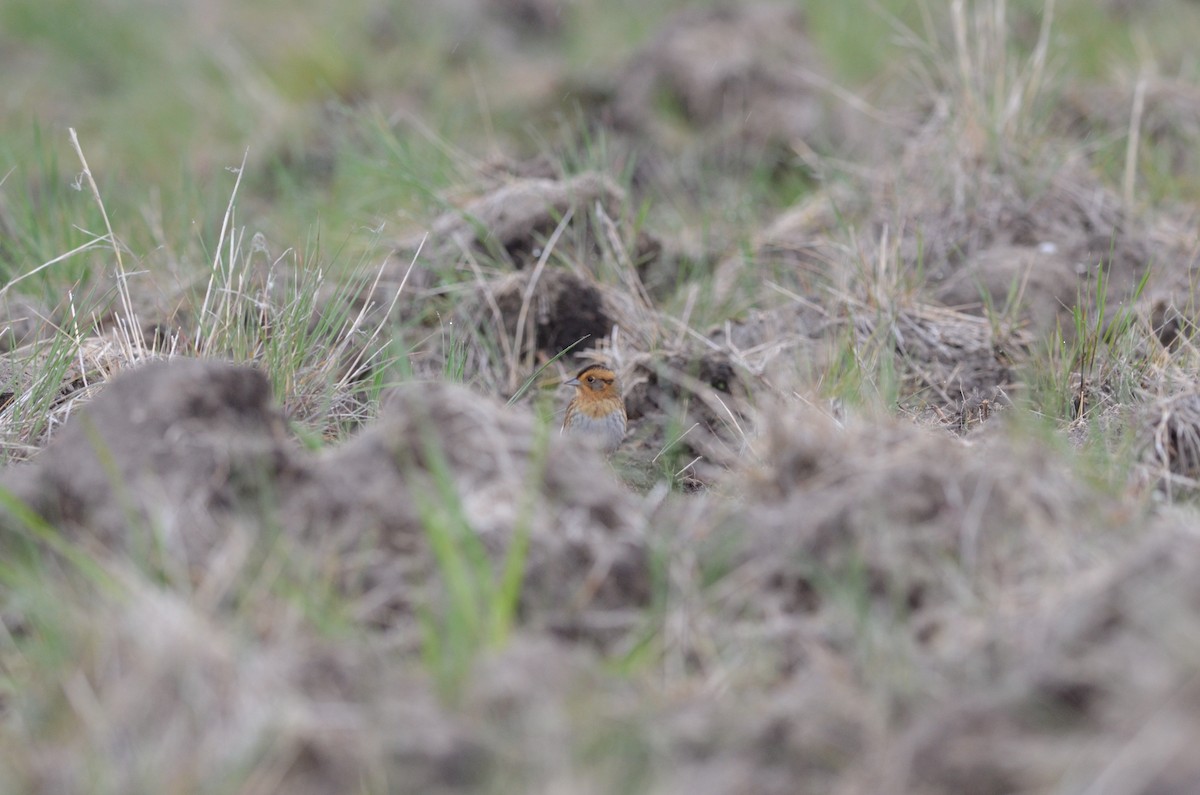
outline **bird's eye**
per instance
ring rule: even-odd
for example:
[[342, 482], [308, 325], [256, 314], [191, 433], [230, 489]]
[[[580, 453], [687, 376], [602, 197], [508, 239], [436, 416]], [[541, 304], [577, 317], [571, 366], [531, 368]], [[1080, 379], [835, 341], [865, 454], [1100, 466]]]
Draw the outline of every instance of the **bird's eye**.
[[590, 375], [587, 379], [588, 383], [593, 383], [595, 382], [595, 378], [591, 376]]

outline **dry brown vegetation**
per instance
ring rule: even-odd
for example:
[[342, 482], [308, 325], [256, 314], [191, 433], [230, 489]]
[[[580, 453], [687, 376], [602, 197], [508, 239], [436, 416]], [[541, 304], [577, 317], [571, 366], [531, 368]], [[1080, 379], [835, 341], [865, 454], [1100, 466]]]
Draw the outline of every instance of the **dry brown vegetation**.
[[[657, 3], [638, 42], [608, 43], [581, 68], [563, 54], [614, 17], [588, 2], [467, 0], [398, 10], [370, 4], [356, 42], [378, 61], [325, 56], [316, 32], [296, 61], [273, 35], [261, 71], [221, 48], [213, 61], [264, 103], [253, 136], [278, 162], [245, 162], [196, 245], [171, 239], [171, 212], [81, 176], [83, 217], [49, 242], [34, 232], [59, 220], [39, 172], [0, 175], [0, 255], [7, 270], [0, 418], [7, 459], [0, 480], [0, 791], [18, 793], [502, 793], [1193, 793], [1200, 778], [1200, 550], [1194, 501], [1200, 484], [1200, 405], [1195, 288], [1200, 72], [1168, 34], [1141, 48], [1141, 73], [1078, 73], [1062, 32], [1102, 24], [1139, 30], [1200, 29], [1188, 4], [928, 2], [914, 20], [863, 9], [886, 28], [892, 61], [865, 79], [840, 73], [826, 4], [728, 3], [685, 9]], [[607, 360], [622, 377], [631, 433], [611, 461], [557, 434], [561, 376], [589, 360]], [[347, 234], [345, 264], [321, 246], [277, 245], [295, 213], [324, 199], [367, 238]], [[405, 38], [415, 21], [467, 50], [442, 57], [438, 79], [410, 75], [435, 48]], [[223, 3], [191, 3], [197, 43], [241, 13]], [[473, 133], [439, 117], [446, 102], [466, 97], [485, 108]], [[90, 267], [62, 277], [48, 245], [86, 260]], [[317, 71], [335, 100], [294, 100]], [[34, 66], [34, 49], [0, 50], [0, 64]], [[195, 171], [227, 153], [215, 145], [184, 158]], [[410, 79], [403, 94], [376, 74], [393, 68]], [[96, 146], [118, 162], [126, 142], [102, 143]], [[87, 137], [67, 153], [86, 168]], [[135, 212], [148, 231], [121, 235]], [[50, 122], [70, 115], [47, 101]]]

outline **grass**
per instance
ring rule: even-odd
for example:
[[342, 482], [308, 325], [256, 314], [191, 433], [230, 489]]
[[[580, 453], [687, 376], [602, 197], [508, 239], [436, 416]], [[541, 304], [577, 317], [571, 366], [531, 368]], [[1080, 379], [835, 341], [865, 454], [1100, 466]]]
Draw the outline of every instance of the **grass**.
[[[931, 287], [988, 245], [1036, 246], [1052, 233], [1044, 200], [1069, 163], [1087, 164], [1065, 225], [1094, 211], [1095, 196], [1117, 196], [1126, 237], [1193, 211], [1195, 173], [1175, 170], [1178, 138], [1135, 135], [1128, 121], [1072, 140], [1057, 117], [1064, 89], [1158, 68], [1188, 77], [1198, 12], [1182, 2], [1117, 13], [1081, 1], [809, 3], [806, 30], [828, 63], [825, 100], [903, 98], [879, 156], [858, 164], [793, 143], [766, 150], [726, 141], [714, 147], [668, 86], [660, 85], [647, 129], [619, 130], [593, 98], [619, 92], [629, 57], [690, 3], [569, 3], [544, 31], [446, 8], [261, 4], [104, 7], [13, 0], [0, 11], [0, 191], [0, 299], [29, 301], [50, 325], [32, 342], [9, 332], [0, 422], [5, 464], [29, 461], [115, 372], [159, 356], [196, 357], [252, 365], [265, 372], [303, 463], [334, 457], [371, 428], [391, 387], [450, 381], [479, 396], [476, 417], [532, 416], [532, 441], [517, 463], [495, 419], [478, 463], [523, 473], [518, 488], [475, 479], [433, 424], [399, 469], [394, 505], [363, 502], [375, 541], [324, 559], [274, 514], [285, 487], [270, 479], [244, 486], [258, 501], [210, 560], [178, 562], [167, 548], [107, 553], [77, 528], [56, 527], [0, 490], [0, 749], [0, 790], [44, 793], [56, 759], [65, 781], [105, 791], [272, 792], [324, 770], [341, 791], [396, 791], [411, 775], [450, 792], [592, 780], [604, 791], [655, 791], [697, 758], [742, 764], [821, 789], [815, 771], [843, 781], [897, 749], [862, 727], [914, 732], [911, 717], [932, 702], [953, 706], [977, 687], [975, 665], [999, 664], [1024, 638], [1007, 623], [1019, 606], [1052, 625], [1067, 583], [1104, 579], [1167, 500], [1190, 512], [1186, 392], [1197, 363], [1192, 339], [1162, 347], [1144, 312], [1157, 289], [1187, 314], [1193, 294], [1170, 270], [1178, 240], [1144, 237], [1164, 262], [1130, 264], [1117, 233], [1063, 318], [1062, 333], [1026, 344], [1021, 284], [964, 311], [938, 306]], [[565, 176], [601, 170], [626, 194], [618, 213], [582, 206], [531, 233], [530, 275], [563, 270], [600, 285], [621, 326], [615, 337], [538, 353], [525, 330], [557, 319], [547, 297], [528, 286], [514, 336], [490, 314], [478, 325], [462, 309], [468, 295], [485, 307], [511, 258], [481, 231], [481, 251], [407, 252], [442, 212], [456, 212], [536, 154]], [[547, 387], [593, 344], [624, 368], [650, 407], [616, 461], [581, 464], [557, 441]], [[408, 543], [431, 554], [401, 614], [382, 627], [362, 619], [364, 597], [337, 576], [357, 559], [401, 560]], [[821, 262], [793, 259], [761, 243], [781, 213], [829, 198], [834, 228], [801, 225], [796, 247], [821, 243]], [[818, 306], [820, 320], [743, 349], [713, 332], [798, 306]], [[576, 596], [548, 605], [546, 579], [527, 581], [531, 561], [563, 576]], [[808, 734], [760, 709], [727, 709], [743, 700], [815, 715]], [[737, 383], [699, 383], [702, 355], [730, 359]], [[383, 517], [411, 506], [421, 533], [408, 539]], [[639, 241], [649, 236], [664, 249], [642, 282]], [[907, 586], [918, 569], [937, 603], [927, 612]], [[1156, 427], [1168, 461], [1146, 457], [1146, 435]], [[499, 542], [478, 532], [481, 515], [505, 528]], [[212, 739], [222, 713], [237, 749]], [[962, 219], [974, 237], [938, 238]], [[849, 687], [853, 706], [820, 701]], [[173, 626], [206, 641], [192, 652]], [[534, 664], [505, 662], [532, 647]], [[1150, 427], [1139, 411], [1171, 416]], [[856, 197], [842, 207], [831, 185]], [[162, 719], [158, 705], [187, 707]]]
[[423, 615], [423, 655], [444, 697], [452, 701], [459, 696], [476, 658], [482, 653], [504, 647], [516, 623], [529, 539], [529, 523], [546, 463], [545, 458], [549, 439], [548, 422], [538, 423], [526, 492], [518, 497], [519, 508], [512, 538], [495, 571], [486, 549], [471, 526], [454, 483], [454, 477], [436, 438], [429, 438], [425, 445], [435, 489], [432, 499], [418, 498], [418, 509], [446, 591], [445, 604], [438, 615], [435, 607]]

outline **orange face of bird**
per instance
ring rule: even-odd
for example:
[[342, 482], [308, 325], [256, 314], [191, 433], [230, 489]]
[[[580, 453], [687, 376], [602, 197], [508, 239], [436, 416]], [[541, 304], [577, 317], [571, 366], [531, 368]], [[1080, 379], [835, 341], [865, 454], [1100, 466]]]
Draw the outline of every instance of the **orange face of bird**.
[[597, 401], [619, 397], [619, 390], [616, 383], [616, 375], [612, 370], [602, 365], [592, 365], [582, 370], [573, 378], [566, 381], [565, 385], [575, 387], [577, 395], [583, 401]]

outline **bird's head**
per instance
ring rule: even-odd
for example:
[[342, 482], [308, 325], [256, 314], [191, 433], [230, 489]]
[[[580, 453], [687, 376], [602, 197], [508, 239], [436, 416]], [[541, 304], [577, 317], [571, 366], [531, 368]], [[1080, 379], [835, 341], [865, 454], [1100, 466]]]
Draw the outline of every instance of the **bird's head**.
[[601, 364], [592, 364], [581, 370], [575, 377], [565, 381], [565, 385], [574, 387], [578, 395], [583, 399], [603, 399], [620, 396], [616, 374], [608, 366]]

